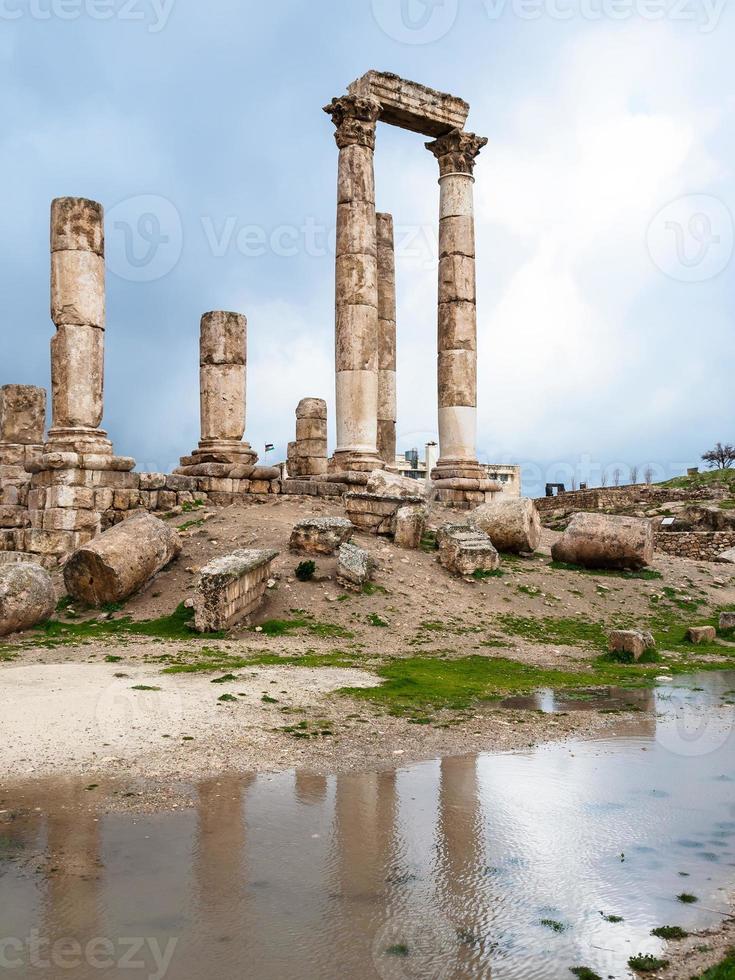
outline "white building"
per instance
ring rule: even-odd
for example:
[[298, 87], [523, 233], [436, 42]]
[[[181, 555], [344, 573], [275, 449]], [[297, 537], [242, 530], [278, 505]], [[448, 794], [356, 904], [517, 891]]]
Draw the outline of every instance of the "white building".
[[[395, 468], [402, 476], [419, 480], [427, 480], [438, 458], [438, 447], [436, 443], [427, 443], [424, 449], [424, 458], [420, 460], [418, 449], [413, 449], [396, 455], [395, 462]], [[488, 479], [498, 481], [502, 486], [504, 495], [516, 497], [521, 497], [521, 466], [513, 464], [482, 464]]]

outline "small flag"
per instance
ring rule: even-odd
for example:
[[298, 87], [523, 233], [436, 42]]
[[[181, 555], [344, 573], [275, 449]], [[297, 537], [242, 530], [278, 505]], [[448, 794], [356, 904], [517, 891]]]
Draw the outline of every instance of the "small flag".
[[274, 450], [274, 444], [269, 443], [265, 445], [265, 452], [267, 453]]

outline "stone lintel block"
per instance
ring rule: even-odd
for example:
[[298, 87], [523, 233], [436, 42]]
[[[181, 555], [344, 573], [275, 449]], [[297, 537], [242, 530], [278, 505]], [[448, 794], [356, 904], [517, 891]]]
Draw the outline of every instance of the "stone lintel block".
[[377, 321], [378, 290], [377, 269], [377, 260], [375, 256], [367, 253], [338, 255], [336, 259], [336, 305], [363, 305], [374, 308]]
[[449, 255], [460, 254], [475, 259], [475, 236], [474, 219], [472, 215], [459, 215], [457, 216], [446, 216], [440, 221], [439, 252], [440, 258]]
[[336, 349], [335, 354], [337, 371], [378, 371], [378, 338], [377, 334], [378, 320], [376, 307], [371, 305], [338, 304], [336, 311]]
[[368, 202], [360, 201], [345, 202], [337, 205], [336, 255], [342, 255], [351, 254], [375, 256], [377, 265], [377, 249], [374, 205]]
[[201, 319], [200, 330], [200, 365], [209, 364], [245, 364], [247, 345], [247, 318], [242, 314], [223, 311], [213, 311], [204, 314]]
[[458, 97], [432, 89], [419, 83], [409, 81], [394, 74], [371, 70], [348, 86], [349, 94], [377, 100], [382, 108], [380, 121], [434, 138], [444, 135], [453, 129], [464, 129], [469, 110], [469, 104]]
[[[36, 445], [43, 443], [46, 417], [46, 392], [44, 388], [27, 385], [8, 384], [0, 387], [0, 444], [10, 444], [15, 446]], [[4, 447], [0, 445], [0, 459]]]
[[451, 303], [459, 301], [465, 301], [473, 304], [476, 302], [475, 263], [474, 258], [463, 255], [455, 254], [443, 256], [439, 261], [439, 303]]
[[95, 494], [91, 488], [79, 486], [59, 485], [50, 487], [45, 492], [45, 508], [54, 509], [69, 508], [78, 510], [93, 509]]
[[104, 256], [104, 211], [102, 205], [97, 202], [82, 198], [64, 197], [53, 200], [51, 206], [51, 251], [77, 250], [94, 252], [99, 256]]
[[354, 202], [362, 202], [371, 204], [374, 208], [375, 198], [374, 155], [373, 150], [368, 147], [357, 144], [352, 144], [342, 148], [339, 153], [338, 172], [338, 204]]
[[477, 403], [477, 356], [475, 350], [440, 350], [438, 356], [438, 379], [439, 407], [462, 406], [474, 407]]
[[194, 598], [194, 625], [197, 632], [211, 632], [228, 629], [253, 614], [262, 602], [268, 581], [272, 573], [272, 563], [279, 552], [269, 549], [242, 549], [209, 562], [200, 572]]
[[314, 419], [327, 420], [327, 404], [325, 400], [318, 398], [308, 397], [302, 399], [298, 404], [296, 410], [296, 420], [309, 418]]
[[455, 302], [441, 303], [438, 308], [438, 328], [439, 338], [438, 347], [440, 351], [447, 350], [462, 349], [475, 351], [477, 342], [476, 305], [472, 302], [459, 301]]
[[67, 250], [53, 252], [51, 256], [51, 317], [56, 326], [81, 324], [105, 329], [105, 266], [103, 257], [92, 252]]

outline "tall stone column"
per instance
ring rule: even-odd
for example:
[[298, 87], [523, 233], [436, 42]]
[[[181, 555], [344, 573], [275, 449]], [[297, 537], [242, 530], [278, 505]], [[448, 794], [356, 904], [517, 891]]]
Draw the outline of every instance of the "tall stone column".
[[103, 412], [105, 293], [104, 234], [102, 204], [82, 198], [58, 198], [51, 203], [51, 316], [57, 330], [51, 342], [52, 424], [48, 436], [49, 449], [83, 453], [112, 453], [112, 444], [100, 428]]
[[216, 464], [253, 466], [258, 458], [248, 442], [243, 441], [246, 424], [247, 319], [244, 315], [232, 312], [214, 311], [202, 315], [200, 326], [200, 412], [201, 436], [198, 446], [190, 456], [181, 458], [181, 467], [176, 473], [187, 473], [190, 467], [211, 463]]
[[473, 206], [474, 161], [488, 139], [455, 129], [425, 146], [438, 158], [440, 172], [439, 291], [438, 320], [438, 388], [440, 457], [432, 475], [437, 488], [464, 491], [482, 491], [483, 487], [475, 484], [484, 482], [484, 473], [477, 460], [476, 440], [477, 424], [477, 382], [475, 246]]
[[376, 217], [377, 228], [378, 282], [378, 415], [377, 444], [378, 454], [385, 463], [391, 466], [395, 465], [397, 404], [396, 387], [396, 307], [394, 239], [392, 214], [378, 213]]
[[377, 119], [381, 110], [380, 103], [373, 99], [347, 95], [333, 100], [324, 110], [331, 116], [336, 128], [335, 138], [339, 149], [337, 225], [335, 342], [336, 352], [336, 411], [337, 445], [331, 466], [332, 472], [367, 471], [384, 466], [377, 454], [378, 382], [378, 283], [374, 173], [373, 162]]

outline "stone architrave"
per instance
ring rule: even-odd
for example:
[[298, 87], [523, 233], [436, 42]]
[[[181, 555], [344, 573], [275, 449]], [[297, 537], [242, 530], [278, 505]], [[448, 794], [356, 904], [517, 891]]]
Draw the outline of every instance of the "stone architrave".
[[377, 213], [378, 296], [378, 404], [377, 441], [378, 455], [390, 466], [395, 465], [396, 449], [397, 396], [396, 391], [396, 304], [393, 217], [386, 213]]
[[440, 456], [432, 476], [438, 489], [483, 490], [483, 485], [469, 486], [466, 481], [485, 484], [485, 475], [477, 460], [476, 440], [477, 428], [477, 353], [475, 245], [473, 193], [475, 159], [488, 140], [474, 134], [455, 129], [426, 145], [438, 160], [440, 173], [439, 279], [438, 314], [438, 387]]
[[340, 472], [369, 471], [384, 465], [377, 452], [378, 385], [378, 271], [374, 168], [373, 162], [377, 121], [381, 111], [380, 102], [370, 97], [346, 95], [335, 99], [323, 110], [331, 116], [336, 129], [335, 138], [339, 149], [335, 297], [336, 411], [337, 445], [330, 467], [335, 478]]

